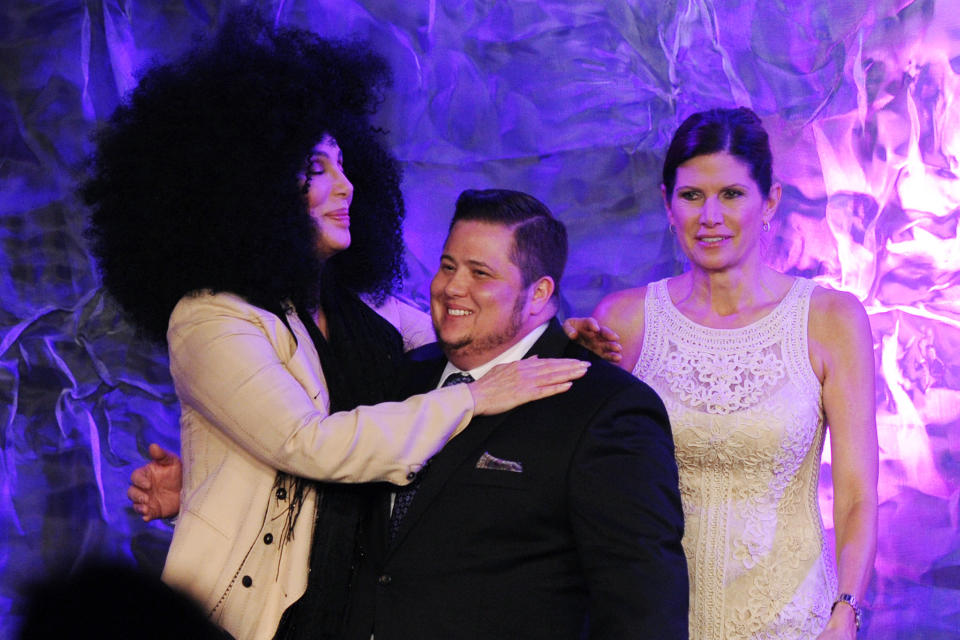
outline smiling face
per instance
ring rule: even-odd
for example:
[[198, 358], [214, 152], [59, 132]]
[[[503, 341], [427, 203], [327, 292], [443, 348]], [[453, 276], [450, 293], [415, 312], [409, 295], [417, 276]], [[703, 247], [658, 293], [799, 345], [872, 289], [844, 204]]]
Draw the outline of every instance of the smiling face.
[[743, 266], [760, 260], [760, 238], [763, 224], [772, 218], [780, 197], [780, 185], [773, 185], [769, 194], [763, 194], [752, 177], [747, 164], [726, 152], [695, 156], [677, 167], [675, 188], [671, 194], [663, 193], [670, 223], [675, 226], [677, 238], [681, 248], [696, 268], [714, 272]]
[[[539, 283], [524, 287], [520, 270], [509, 258], [514, 245], [513, 232], [508, 226], [468, 220], [457, 222], [452, 228], [445, 244], [440, 266], [431, 283], [431, 314], [437, 338], [449, 360], [464, 371], [487, 363], [520, 340], [542, 321], [535, 313], [539, 306], [533, 299]], [[531, 301], [536, 309], [531, 315]]]
[[343, 155], [337, 143], [331, 136], [325, 136], [312, 150], [307, 167], [302, 178], [309, 211], [318, 228], [318, 250], [324, 259], [328, 258], [341, 251], [349, 248], [351, 240], [349, 207], [352, 200], [353, 186], [343, 172]]

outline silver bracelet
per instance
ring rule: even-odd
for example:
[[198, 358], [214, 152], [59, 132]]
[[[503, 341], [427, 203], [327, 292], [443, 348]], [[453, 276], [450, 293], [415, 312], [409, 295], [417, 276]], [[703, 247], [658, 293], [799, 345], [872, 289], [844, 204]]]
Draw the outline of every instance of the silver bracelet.
[[862, 612], [856, 598], [852, 594], [844, 593], [840, 593], [831, 607], [831, 614], [838, 603], [843, 603], [848, 605], [853, 609], [855, 616], [855, 622], [856, 630], [859, 631], [861, 627], [862, 617]]

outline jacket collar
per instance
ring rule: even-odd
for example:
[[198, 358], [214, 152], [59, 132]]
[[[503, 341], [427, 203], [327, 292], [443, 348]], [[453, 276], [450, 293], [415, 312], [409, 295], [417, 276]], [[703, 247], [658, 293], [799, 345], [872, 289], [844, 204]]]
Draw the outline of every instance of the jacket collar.
[[[468, 427], [449, 442], [425, 467], [422, 481], [408, 512], [404, 517], [396, 538], [389, 546], [387, 558], [403, 540], [442, 489], [455, 470], [461, 466], [466, 458], [474, 453], [489, 436], [496, 429], [517, 410], [491, 416], [475, 416]], [[569, 341], [557, 319], [552, 318], [546, 330], [524, 357], [537, 356], [543, 358], [562, 357]], [[425, 379], [422, 391], [435, 388], [447, 359], [440, 357], [431, 362], [432, 374], [427, 387]]]

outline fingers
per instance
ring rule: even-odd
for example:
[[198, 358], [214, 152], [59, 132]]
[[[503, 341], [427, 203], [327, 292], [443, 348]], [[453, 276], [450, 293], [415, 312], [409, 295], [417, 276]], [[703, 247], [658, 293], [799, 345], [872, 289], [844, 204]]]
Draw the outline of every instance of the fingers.
[[563, 328], [565, 332], [570, 339], [575, 339], [583, 333], [597, 333], [600, 329], [598, 322], [593, 317], [581, 318], [574, 317], [566, 319], [563, 324]]
[[[530, 358], [513, 363], [516, 367], [516, 373], [521, 380], [529, 380], [539, 384], [553, 384], [563, 381], [576, 379], [582, 377], [590, 366], [589, 362], [576, 359], [564, 358], [554, 358], [538, 359]], [[510, 374], [509, 369], [505, 369], [503, 373]]]
[[142, 501], [137, 501], [133, 502], [132, 507], [135, 512], [139, 514], [144, 522], [150, 522], [151, 520], [158, 519], [162, 517], [159, 506], [152, 504], [145, 499]]
[[495, 375], [486, 381], [492, 387], [503, 385], [504, 390], [513, 389], [519, 390], [526, 386], [533, 388], [552, 385], [577, 379], [583, 376], [590, 366], [589, 362], [573, 359], [532, 359], [532, 358], [505, 365], [499, 365], [484, 377]]
[[581, 378], [589, 370], [590, 363], [585, 361], [573, 360], [566, 364], [547, 365], [538, 368], [533, 372], [536, 376], [531, 380], [537, 387], [549, 387], [561, 383]]
[[141, 503], [146, 501], [146, 493], [134, 486], [129, 486], [127, 492], [127, 496], [130, 501], [135, 504]]
[[618, 351], [620, 347], [620, 336], [614, 331], [608, 327], [604, 326], [602, 327], [598, 327], [598, 331], [601, 338], [609, 342], [616, 343]]
[[572, 386], [573, 382], [570, 381], [563, 382], [554, 384], [544, 385], [537, 388], [536, 394], [533, 400], [541, 399], [562, 393], [568, 391]]
[[172, 452], [163, 448], [159, 444], [151, 443], [148, 450], [148, 454], [152, 461], [164, 466], [172, 464], [177, 460], [177, 456]]
[[152, 487], [152, 485], [148, 471], [149, 465], [145, 465], [136, 469], [131, 473], [130, 480], [133, 486], [127, 493], [135, 487], [143, 491], [149, 491]]
[[145, 522], [148, 522], [155, 517], [150, 508], [148, 503], [149, 499], [146, 493], [135, 487], [132, 486], [128, 488], [127, 495], [132, 504], [133, 510], [140, 515]]
[[498, 365], [495, 369], [509, 370], [510, 366], [515, 366], [518, 372], [548, 373], [558, 371], [574, 371], [585, 367], [589, 368], [590, 362], [572, 358], [546, 358], [542, 359], [535, 357], [531, 357], [516, 362], [503, 365]]

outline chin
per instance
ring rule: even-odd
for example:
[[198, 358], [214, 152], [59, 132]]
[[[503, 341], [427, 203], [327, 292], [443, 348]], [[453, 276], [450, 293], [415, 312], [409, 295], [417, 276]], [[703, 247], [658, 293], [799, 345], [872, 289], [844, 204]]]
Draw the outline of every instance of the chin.
[[318, 250], [320, 254], [324, 259], [328, 259], [341, 252], [349, 248], [351, 243], [349, 238], [344, 242], [332, 242], [328, 241], [320, 243]]
[[471, 344], [471, 340], [468, 338], [461, 338], [458, 340], [454, 338], [445, 337], [438, 334], [437, 337], [437, 341], [440, 345], [443, 352], [447, 354], [461, 351], [466, 348]]

